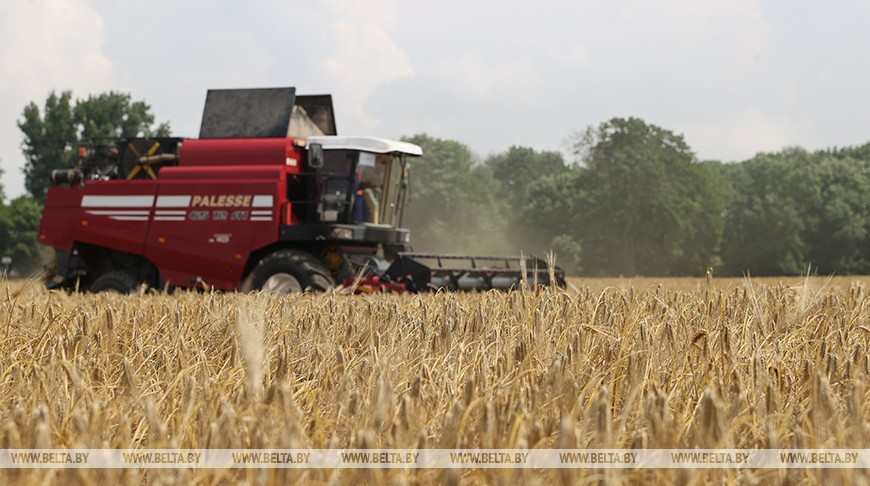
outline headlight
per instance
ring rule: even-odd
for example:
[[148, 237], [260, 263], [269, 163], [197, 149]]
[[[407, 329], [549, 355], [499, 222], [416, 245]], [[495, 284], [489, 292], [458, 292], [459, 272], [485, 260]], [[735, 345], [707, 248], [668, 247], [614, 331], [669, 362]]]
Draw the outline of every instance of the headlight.
[[409, 232], [404, 232], [401, 237], [402, 242], [405, 243], [409, 243], [410, 241], [410, 232], [408, 231]]
[[353, 239], [353, 230], [346, 228], [333, 228], [331, 231], [331, 237], [337, 239]]

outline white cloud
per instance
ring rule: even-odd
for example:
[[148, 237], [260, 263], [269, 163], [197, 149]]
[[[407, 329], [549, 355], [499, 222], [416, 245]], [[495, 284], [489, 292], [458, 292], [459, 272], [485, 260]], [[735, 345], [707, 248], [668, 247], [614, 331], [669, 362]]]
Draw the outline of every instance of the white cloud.
[[[674, 0], [614, 2], [563, 2], [542, 0], [537, 9], [520, 2], [502, 2], [497, 8], [470, 3], [454, 21], [455, 11], [444, 4], [404, 6], [400, 12], [424, 23], [411, 23], [403, 16], [397, 28], [417, 72], [398, 80], [374, 94], [370, 103], [377, 117], [384, 120], [384, 131], [398, 134], [437, 129], [432, 135], [459, 139], [478, 151], [500, 151], [512, 144], [530, 144], [539, 149], [556, 149], [572, 131], [618, 116], [638, 116], [669, 129], [690, 132], [689, 128], [740, 119], [744, 113], [760, 112], [762, 117], [776, 119], [794, 98], [792, 93], [771, 97], [783, 83], [776, 65], [758, 61], [770, 57], [772, 28], [757, 0]], [[711, 157], [729, 157], [737, 152], [710, 153], [705, 145], [701, 153]], [[687, 140], [695, 148], [696, 139]]]
[[367, 2], [357, 2], [349, 0], [332, 0], [328, 3], [335, 17], [331, 25], [333, 52], [320, 65], [326, 85], [343, 98], [343, 106], [348, 107], [355, 118], [366, 127], [376, 126], [378, 121], [365, 111], [365, 104], [369, 96], [381, 85], [413, 73], [408, 56], [394, 41], [390, 33], [396, 19], [391, 0], [382, 0]]
[[517, 92], [530, 93], [543, 86], [543, 82], [538, 73], [535, 60], [525, 56], [510, 56], [499, 59], [489, 59], [475, 51], [467, 51], [456, 56], [443, 59], [435, 65], [431, 73], [434, 81], [447, 87], [454, 92], [457, 99], [472, 100], [479, 104], [500, 103], [515, 96]]
[[731, 156], [722, 161], [737, 161], [749, 159], [759, 152], [775, 152], [787, 146], [799, 145], [808, 148], [814, 148], [821, 142], [805, 122], [788, 117], [768, 114], [758, 109], [750, 108], [723, 119], [718, 119], [712, 122], [698, 124], [687, 129], [685, 136], [702, 158], [707, 154], [727, 154]]
[[100, 51], [106, 39], [101, 16], [81, 0], [12, 0], [4, 2], [4, 13], [0, 18], [0, 118], [0, 157], [5, 174], [3, 180], [7, 196], [16, 196], [23, 193], [23, 176], [20, 171], [24, 161], [20, 149], [20, 133], [15, 123], [26, 104], [33, 101], [41, 106], [49, 92], [70, 89], [76, 94], [94, 93], [113, 87], [114, 76], [112, 62]]

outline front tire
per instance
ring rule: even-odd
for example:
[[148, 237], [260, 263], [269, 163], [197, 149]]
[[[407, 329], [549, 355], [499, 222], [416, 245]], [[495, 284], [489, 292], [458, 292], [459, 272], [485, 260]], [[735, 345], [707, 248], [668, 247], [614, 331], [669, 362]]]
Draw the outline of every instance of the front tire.
[[292, 250], [279, 250], [263, 258], [253, 269], [239, 288], [243, 291], [262, 291], [277, 294], [284, 294], [292, 292], [323, 292], [334, 286], [334, 281], [325, 266], [312, 256], [306, 253]]
[[94, 293], [103, 292], [113, 292], [123, 294], [129, 294], [134, 292], [138, 288], [139, 283], [134, 276], [124, 271], [113, 271], [102, 274], [98, 277], [90, 287], [89, 290]]

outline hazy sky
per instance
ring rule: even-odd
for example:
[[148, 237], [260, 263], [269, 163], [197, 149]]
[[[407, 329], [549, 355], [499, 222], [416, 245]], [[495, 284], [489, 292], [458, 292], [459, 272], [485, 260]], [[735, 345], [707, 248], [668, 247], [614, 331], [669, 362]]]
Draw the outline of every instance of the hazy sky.
[[482, 158], [515, 144], [560, 151], [571, 133], [615, 116], [633, 116], [682, 134], [699, 158], [735, 161], [793, 144], [812, 149], [870, 142], [870, 63], [865, 52], [870, 43], [870, 2], [863, 0], [802, 1], [706, 0], [649, 0], [425, 1], [163, 0], [124, 2], [113, 0], [0, 0], [0, 154], [7, 197], [23, 194], [21, 136], [16, 124], [27, 102], [43, 103], [50, 90], [72, 90], [76, 98], [116, 89], [148, 102], [159, 121], [170, 120], [175, 135], [196, 137], [207, 88], [297, 86], [299, 94], [333, 94], [339, 134], [366, 134], [393, 138], [423, 132], [464, 142]]

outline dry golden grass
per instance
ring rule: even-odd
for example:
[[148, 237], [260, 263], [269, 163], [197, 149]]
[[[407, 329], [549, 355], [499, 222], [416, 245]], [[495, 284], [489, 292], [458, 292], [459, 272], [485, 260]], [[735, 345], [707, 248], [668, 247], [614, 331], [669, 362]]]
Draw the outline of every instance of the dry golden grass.
[[[133, 296], [50, 293], [32, 284], [0, 285], [0, 448], [243, 448], [416, 448], [626, 448], [869, 448], [870, 300], [866, 283], [815, 279], [771, 283], [754, 280], [726, 282], [695, 279], [677, 289], [653, 281], [596, 285], [581, 279], [578, 292], [546, 290], [504, 293], [415, 295], [293, 295], [283, 298], [262, 295], [177, 293]], [[672, 483], [869, 482], [863, 470], [605, 470], [549, 471], [495, 470], [249, 470], [0, 470], [1, 483], [222, 483], [281, 484], [288, 481], [343, 484], [348, 482], [562, 484], [605, 480], [609, 483]]]
[[[642, 290], [659, 285], [668, 290], [692, 291], [708, 287], [705, 277], [677, 277], [591, 278], [569, 277], [568, 281], [577, 288], [588, 287], [595, 292], [610, 287], [625, 289], [632, 287], [638, 290]], [[822, 287], [844, 290], [855, 284], [862, 284], [865, 288], [870, 287], [870, 276], [840, 276], [820, 277], [816, 276], [809, 279], [809, 283], [816, 288]], [[803, 286], [807, 281], [806, 277], [796, 276], [784, 277], [753, 277], [749, 279], [754, 286], [774, 286], [781, 285], [797, 289]], [[747, 278], [729, 277], [723, 278], [717, 277], [712, 280], [712, 288], [719, 289], [725, 289], [736, 286], [742, 286], [747, 283]]]

